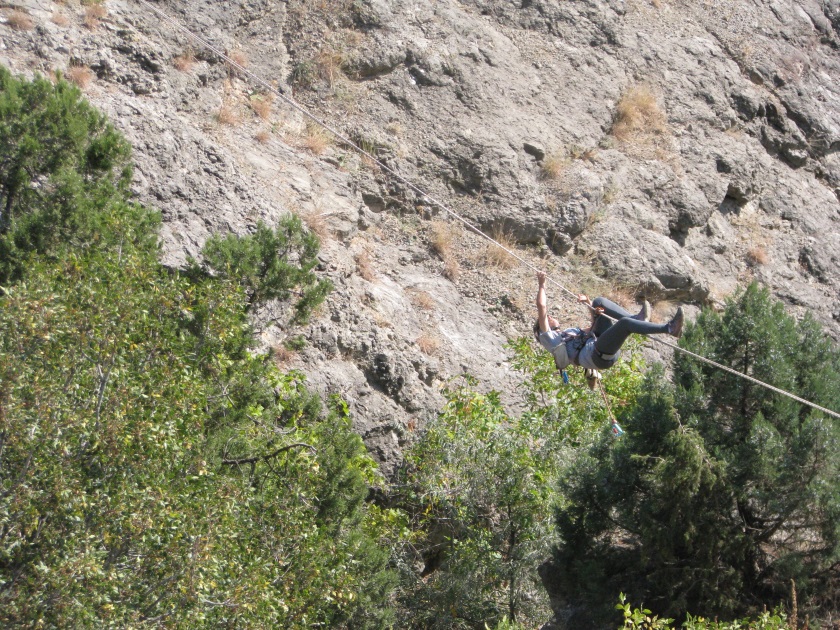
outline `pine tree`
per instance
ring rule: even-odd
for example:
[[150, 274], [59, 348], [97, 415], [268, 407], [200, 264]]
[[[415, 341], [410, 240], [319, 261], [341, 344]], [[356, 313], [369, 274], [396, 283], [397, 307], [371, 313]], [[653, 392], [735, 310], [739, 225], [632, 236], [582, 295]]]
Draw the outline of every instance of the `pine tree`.
[[[0, 67], [0, 219], [0, 286], [20, 279], [30, 254], [49, 254], [59, 245], [73, 239], [80, 245], [108, 237], [102, 215], [110, 212], [114, 204], [128, 205], [124, 193], [131, 181], [130, 146], [113, 128], [104, 116], [86, 102], [77, 88], [62, 80], [52, 83], [40, 77], [31, 82], [14, 78], [5, 67]], [[146, 213], [148, 221], [156, 222], [155, 213]]]
[[[729, 616], [766, 604], [771, 607], [786, 597], [793, 578], [803, 599], [816, 611], [837, 591], [840, 554], [840, 423], [824, 414], [681, 354], [675, 359], [673, 388], [661, 374], [652, 374], [635, 411], [623, 421], [628, 434], [614, 446], [604, 442], [578, 460], [566, 476], [562, 490], [570, 502], [558, 512], [558, 525], [563, 542], [557, 550], [555, 576], [571, 599], [604, 613], [621, 591], [659, 613], [679, 617], [686, 613]], [[681, 344], [693, 351], [832, 409], [840, 408], [840, 363], [837, 351], [809, 316], [797, 323], [755, 283], [730, 300], [722, 315], [706, 310], [686, 332]]]

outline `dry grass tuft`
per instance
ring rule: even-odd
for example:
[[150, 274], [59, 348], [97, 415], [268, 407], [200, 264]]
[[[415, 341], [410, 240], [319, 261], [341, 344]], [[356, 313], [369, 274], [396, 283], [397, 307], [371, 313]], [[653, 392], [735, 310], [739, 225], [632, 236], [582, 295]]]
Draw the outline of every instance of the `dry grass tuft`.
[[769, 261], [769, 255], [764, 245], [758, 244], [749, 249], [746, 254], [746, 261], [749, 266], [759, 266], [767, 264]]
[[263, 129], [256, 133], [254, 137], [260, 144], [266, 144], [270, 141], [271, 137], [271, 132], [267, 130]]
[[429, 246], [433, 253], [439, 256], [444, 263], [443, 276], [451, 281], [455, 281], [460, 276], [460, 265], [453, 251], [456, 237], [456, 233], [451, 224], [442, 220], [437, 220], [432, 222], [430, 227]]
[[342, 68], [345, 62], [345, 58], [343, 53], [333, 48], [329, 47], [321, 50], [314, 60], [317, 70], [318, 75], [327, 82], [330, 88], [334, 87], [336, 83], [342, 75]]
[[431, 335], [425, 333], [419, 336], [416, 343], [421, 352], [427, 355], [435, 355], [440, 347], [440, 343], [439, 339]]
[[302, 139], [302, 146], [317, 156], [321, 154], [332, 144], [332, 138], [328, 132], [318, 125], [313, 123], [307, 123], [305, 134]]
[[445, 260], [452, 255], [452, 248], [454, 240], [454, 233], [452, 227], [448, 222], [441, 220], [434, 220], [430, 226], [430, 233], [429, 244], [432, 251], [442, 259]]
[[431, 311], [435, 309], [435, 302], [431, 295], [427, 292], [422, 290], [413, 290], [409, 290], [409, 297], [412, 303], [416, 307], [426, 311]]
[[677, 304], [669, 300], [664, 300], [652, 304], [652, 310], [650, 318], [650, 321], [654, 322], [663, 323], [670, 321], [677, 308]]
[[34, 22], [28, 14], [17, 9], [9, 11], [6, 15], [7, 23], [10, 28], [20, 31], [26, 31], [34, 29]]
[[443, 276], [452, 282], [456, 281], [460, 275], [460, 265], [457, 259], [450, 257], [444, 260]]
[[403, 127], [399, 121], [393, 121], [388, 123], [385, 128], [388, 133], [393, 136], [398, 137], [402, 136], [403, 132]]
[[247, 55], [244, 51], [240, 50], [234, 50], [236, 51], [229, 52], [228, 55], [233, 62], [237, 64], [243, 68], [247, 68], [249, 63], [249, 59]]
[[287, 365], [297, 356], [297, 352], [288, 348], [281, 344], [273, 347], [272, 350], [272, 357], [275, 363], [279, 368]]
[[239, 117], [234, 106], [228, 102], [224, 102], [217, 113], [216, 118], [217, 122], [224, 125], [235, 126], [239, 124]]
[[192, 50], [188, 49], [181, 54], [173, 58], [173, 65], [178, 71], [185, 72], [189, 72], [194, 67], [196, 60]]
[[329, 239], [332, 235], [326, 219], [327, 214], [316, 209], [311, 211], [302, 213], [298, 213], [301, 218], [311, 232], [317, 235], [321, 241]]
[[92, 31], [96, 30], [99, 26], [101, 20], [107, 16], [107, 10], [100, 4], [91, 4], [85, 11], [83, 22], [85, 27]]
[[63, 27], [67, 26], [69, 24], [69, 20], [66, 15], [60, 12], [54, 12], [51, 17], [51, 21], [58, 26]]
[[[488, 243], [481, 256], [481, 258], [486, 264], [503, 269], [508, 269], [514, 266], [517, 261], [512, 255], [494, 243]], [[501, 245], [509, 250], [513, 250], [516, 245], [515, 240], [512, 235], [501, 227], [497, 226], [491, 232], [491, 237]]]
[[356, 255], [355, 259], [358, 273], [364, 279], [370, 282], [374, 281], [377, 276], [376, 272], [373, 266], [373, 262], [371, 256], [366, 250]]
[[75, 65], [68, 68], [67, 73], [67, 77], [68, 81], [83, 89], [89, 85], [93, 78], [93, 72], [86, 66]]
[[623, 143], [650, 144], [655, 144], [656, 137], [669, 137], [669, 132], [666, 117], [659, 107], [655, 95], [648, 85], [638, 85], [630, 88], [623, 94], [616, 107], [616, 115], [611, 132], [614, 137]]
[[595, 162], [598, 156], [598, 152], [597, 148], [591, 147], [584, 147], [577, 145], [572, 145], [569, 149], [569, 154], [572, 159], [577, 160], [582, 160], [591, 162]]
[[272, 99], [270, 95], [253, 95], [250, 99], [250, 105], [252, 109], [261, 119], [266, 120], [270, 118], [272, 110]]
[[553, 153], [553, 154], [546, 156], [541, 166], [541, 175], [543, 179], [558, 179], [563, 173], [569, 165], [569, 160], [559, 153]]

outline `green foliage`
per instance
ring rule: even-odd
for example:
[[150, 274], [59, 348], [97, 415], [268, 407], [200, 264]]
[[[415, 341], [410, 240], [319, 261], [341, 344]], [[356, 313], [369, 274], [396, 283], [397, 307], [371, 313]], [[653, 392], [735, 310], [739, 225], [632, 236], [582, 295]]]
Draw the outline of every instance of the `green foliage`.
[[242, 285], [248, 297], [248, 309], [273, 300], [288, 300], [295, 296], [293, 322], [300, 323], [306, 322], [311, 311], [323, 302], [332, 287], [328, 280], [320, 279], [312, 272], [318, 262], [317, 255], [320, 244], [318, 237], [313, 233], [304, 230], [300, 218], [295, 215], [288, 215], [281, 220], [277, 228], [273, 230], [261, 223], [257, 226], [254, 234], [243, 237], [229, 235], [224, 237], [214, 236], [206, 244], [203, 251], [203, 267], [217, 277], [231, 279]]
[[[686, 621], [678, 626], [684, 630], [789, 630], [789, 626], [781, 609], [777, 609], [772, 612], [764, 611], [754, 618], [747, 618], [726, 622], [687, 615]], [[652, 614], [649, 609], [632, 608], [625, 595], [621, 593], [616, 608], [622, 612], [624, 620], [622, 630], [669, 630], [676, 627], [673, 619], [661, 618]]]
[[473, 627], [479, 621], [497, 625], [506, 614], [510, 620], [535, 623], [546, 616], [547, 609], [536, 570], [540, 560], [546, 556], [552, 542], [551, 511], [554, 484], [551, 483], [555, 461], [546, 451], [547, 441], [531, 434], [504, 413], [496, 393], [481, 395], [470, 390], [471, 381], [449, 392], [449, 399], [440, 416], [429, 425], [425, 434], [407, 456], [410, 466], [408, 481], [416, 492], [414, 499], [420, 530], [428, 535], [420, 544], [425, 550], [427, 575], [408, 586], [407, 604], [412, 611], [412, 627], [435, 628]]
[[294, 351], [300, 351], [304, 349], [307, 345], [307, 341], [305, 337], [299, 335], [285, 340], [283, 343], [283, 345], [286, 349]]
[[113, 231], [107, 217], [117, 213], [145, 214], [145, 222], [156, 224], [156, 215], [129, 206], [123, 194], [131, 180], [130, 147], [101, 114], [85, 102], [77, 88], [61, 80], [54, 84], [42, 78], [31, 82], [18, 80], [0, 66], [0, 220], [0, 286], [19, 280], [31, 255], [52, 253], [60, 245], [72, 239], [79, 247], [97, 241], [144, 237], [154, 242], [154, 232], [146, 229], [130, 236]]
[[[580, 455], [560, 487], [568, 501], [557, 514], [562, 543], [558, 550], [554, 574], [573, 600], [585, 602], [594, 615], [606, 614], [604, 603], [626, 588], [634, 600], [645, 600], [656, 613], [682, 617], [686, 612], [731, 618], [762, 603], [783, 601], [794, 578], [808, 609], [833, 606], [829, 598], [837, 591], [837, 563], [840, 558], [840, 494], [836, 483], [840, 470], [838, 423], [817, 412], [748, 382], [679, 355], [675, 362], [674, 388], [655, 370], [647, 379], [637, 406], [621, 420], [628, 433], [618, 442], [602, 440]], [[730, 301], [722, 315], [705, 311], [680, 342], [694, 351], [830, 408], [838, 408], [840, 389], [838, 355], [810, 318], [796, 324], [766, 292], [753, 284]]]
[[4, 627], [121, 628], [159, 626], [178, 628], [259, 627], [387, 627], [394, 621], [390, 600], [396, 575], [388, 568], [389, 551], [406, 531], [401, 513], [366, 504], [370, 486], [379, 484], [374, 463], [351, 428], [345, 404], [336, 399], [324, 410], [319, 399], [306, 391], [301, 375], [279, 373], [269, 358], [252, 354], [253, 336], [246, 311], [253, 297], [237, 278], [168, 272], [157, 262], [150, 213], [126, 203], [119, 186], [112, 187], [113, 198], [96, 217], [102, 233], [123, 237], [83, 239], [71, 231], [44, 256], [29, 255], [26, 274], [0, 297], [0, 624]]
[[631, 604], [627, 602], [624, 593], [619, 594], [619, 604], [616, 605], [616, 609], [622, 611], [624, 621], [622, 629], [627, 630], [667, 630], [672, 627], [673, 619], [661, 618], [655, 615], [651, 615], [651, 611], [643, 608], [631, 608]]
[[386, 601], [394, 580], [386, 569], [389, 547], [379, 545], [377, 515], [364, 504], [375, 468], [346, 418], [332, 411], [321, 421], [318, 401], [305, 393], [299, 377], [276, 374], [268, 361], [242, 350], [250, 331], [244, 313], [245, 297], [236, 285], [214, 282], [198, 285], [164, 272], [148, 257], [123, 249], [121, 259], [112, 251], [63, 255], [60, 266], [38, 265], [7, 295], [0, 310], [3, 443], [0, 560], [0, 618], [9, 625], [43, 622], [54, 627], [127, 626], [158, 618], [175, 627], [333, 624], [353, 618], [389, 613]]
[[[509, 346], [514, 352], [513, 367], [527, 376], [524, 386], [527, 409], [521, 420], [535, 432], [545, 433], [574, 446], [586, 445], [610, 426], [610, 416], [599, 391], [588, 390], [582, 369], [571, 368], [567, 371], [570, 383], [565, 386], [551, 355], [535, 345], [532, 338], [524, 337], [511, 342]], [[604, 385], [614, 413], [618, 414], [634, 405], [640, 390], [644, 365], [637, 351], [641, 342], [632, 338], [625, 343], [623, 353], [626, 358], [604, 373]]]
[[[564, 386], [549, 354], [535, 351], [532, 340], [520, 339], [511, 344], [515, 354], [514, 365], [528, 376], [525, 386], [530, 409], [517, 420], [504, 413], [497, 393], [477, 394], [470, 379], [448, 392], [447, 405], [408, 454], [408, 484], [415, 492], [411, 511], [417, 515], [416, 528], [424, 539], [417, 541], [425, 566], [423, 577], [408, 584], [404, 603], [411, 611], [415, 627], [474, 627], [478, 622], [501, 627], [536, 624], [546, 619], [547, 604], [537, 569], [547, 557], [554, 538], [551, 521], [556, 504], [564, 499], [556, 493], [558, 475], [574, 446], [609, 432], [609, 415], [598, 392], [587, 390], [580, 372], [572, 373], [573, 384]], [[614, 367], [605, 383], [617, 409], [632, 403], [640, 376], [635, 358]]]

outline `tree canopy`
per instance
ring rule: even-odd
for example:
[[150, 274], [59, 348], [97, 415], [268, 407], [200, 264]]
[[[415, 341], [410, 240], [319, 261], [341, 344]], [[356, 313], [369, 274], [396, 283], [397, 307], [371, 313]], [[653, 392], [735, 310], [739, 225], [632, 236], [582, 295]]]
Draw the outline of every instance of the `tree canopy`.
[[[3, 218], [0, 252], [5, 291], [0, 297], [0, 623], [5, 627], [222, 627], [381, 626], [390, 624], [394, 573], [388, 569], [389, 546], [381, 542], [398, 530], [399, 516], [366, 503], [370, 487], [382, 483], [359, 437], [351, 431], [346, 409], [338, 399], [326, 406], [306, 389], [300, 374], [279, 372], [269, 355], [255, 354], [248, 312], [254, 288], [238, 274], [182, 273], [164, 269], [157, 260], [157, 214], [127, 199], [128, 145], [68, 84], [20, 81], [0, 71], [0, 126], [5, 159], [2, 172]], [[256, 236], [223, 241], [247, 253], [253, 240], [276, 245], [278, 233], [288, 238], [288, 246], [263, 255], [274, 258], [273, 280], [284, 284], [303, 318], [329, 288], [311, 271], [318, 244], [297, 222], [287, 222], [276, 232], [262, 226]], [[297, 299], [301, 286], [320, 287], [314, 299]]]
[[[98, 219], [114, 205], [125, 206], [131, 205], [124, 193], [131, 180], [130, 145], [112, 126], [103, 115], [82, 99], [79, 89], [64, 81], [52, 82], [42, 78], [26, 81], [13, 77], [6, 68], [0, 67], [0, 286], [19, 278], [29, 256], [47, 254], [60, 244], [72, 239], [78, 245], [115, 236], [107, 223]], [[144, 228], [133, 236], [154, 238], [154, 231]], [[156, 222], [156, 213], [140, 213], [146, 221]]]
[[[557, 572], [573, 599], [602, 612], [621, 589], [661, 614], [680, 616], [687, 612], [726, 617], [787, 598], [793, 579], [800, 593], [800, 607], [830, 609], [837, 592], [840, 549], [840, 460], [838, 424], [824, 414], [734, 376], [677, 355], [672, 386], [659, 370], [650, 373], [637, 406], [622, 419], [628, 433], [617, 443], [600, 442], [582, 455], [564, 478], [561, 490], [569, 502], [557, 512], [561, 543], [556, 554]], [[797, 323], [765, 290], [754, 284], [730, 299], [723, 314], [706, 311], [686, 331], [682, 346], [829, 408], [839, 408], [840, 374], [837, 351], [809, 316]]]

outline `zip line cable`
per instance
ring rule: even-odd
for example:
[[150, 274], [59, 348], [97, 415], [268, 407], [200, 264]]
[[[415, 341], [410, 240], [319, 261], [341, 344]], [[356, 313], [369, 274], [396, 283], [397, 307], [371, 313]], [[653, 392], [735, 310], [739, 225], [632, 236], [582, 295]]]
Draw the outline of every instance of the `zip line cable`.
[[[486, 234], [478, 227], [423, 190], [354, 142], [345, 135], [311, 113], [289, 96], [280, 88], [273, 86], [260, 77], [243, 66], [213, 44], [189, 29], [147, 0], [138, 0], [138, 2], [149, 9], [163, 21], [192, 41], [203, 47], [258, 84], [308, 119], [329, 132], [344, 144], [373, 161], [376, 165], [415, 192], [425, 201], [441, 209], [472, 232], [496, 246], [534, 272], [543, 271], [524, 258]], [[831, 410], [724, 365], [656, 337], [647, 337], [651, 340], [688, 355], [711, 366], [737, 376], [834, 417], [840, 420], [840, 413]], [[546, 280], [577, 301], [578, 295], [549, 276]], [[585, 304], [594, 313], [598, 311], [589, 304]], [[615, 321], [612, 317], [602, 313], [601, 315]]]

